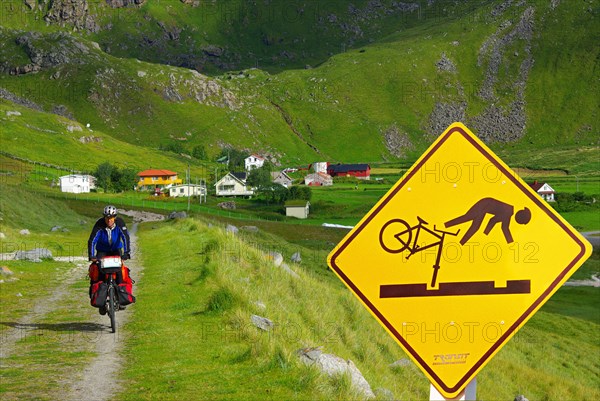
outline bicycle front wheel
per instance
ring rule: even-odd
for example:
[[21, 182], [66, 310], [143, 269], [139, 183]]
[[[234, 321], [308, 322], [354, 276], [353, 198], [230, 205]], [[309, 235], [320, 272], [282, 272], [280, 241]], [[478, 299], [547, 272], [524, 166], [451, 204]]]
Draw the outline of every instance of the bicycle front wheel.
[[112, 333], [116, 333], [116, 309], [118, 309], [117, 299], [116, 296], [115, 287], [111, 285], [108, 290], [108, 312], [110, 320], [111, 329]]

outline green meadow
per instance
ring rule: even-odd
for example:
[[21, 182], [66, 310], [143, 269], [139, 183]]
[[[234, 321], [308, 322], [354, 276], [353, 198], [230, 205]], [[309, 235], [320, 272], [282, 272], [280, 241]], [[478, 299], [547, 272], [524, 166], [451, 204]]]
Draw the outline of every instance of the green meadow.
[[[308, 225], [289, 224], [283, 221], [242, 220], [193, 212], [194, 218], [142, 224], [139, 229], [139, 258], [144, 267], [143, 274], [133, 273], [138, 283], [133, 318], [118, 338], [125, 343], [124, 389], [115, 399], [135, 400], [220, 399], [360, 399], [347, 376], [326, 376], [300, 362], [298, 350], [317, 347], [355, 363], [380, 399], [387, 399], [390, 391], [398, 399], [427, 399], [429, 388], [428, 379], [411, 363], [398, 367], [391, 364], [407, 357], [397, 345], [326, 266], [326, 255], [347, 231]], [[562, 287], [478, 375], [477, 395], [482, 399], [511, 399], [521, 393], [532, 399], [597, 399], [600, 395], [598, 353], [600, 349], [600, 298], [597, 287]], [[0, 392], [4, 399], [20, 399], [26, 394], [50, 400], [61, 391], [55, 373], [71, 375], [99, 355], [93, 344], [81, 341], [89, 330], [98, 330], [86, 323], [96, 311], [83, 303], [75, 305], [68, 299], [60, 299], [53, 312], [32, 323], [38, 334], [18, 340], [2, 374]], [[90, 226], [99, 209], [87, 201], [44, 197], [10, 185], [3, 185], [2, 231], [8, 236], [1, 241], [3, 249], [10, 252], [16, 243], [24, 249], [47, 247], [69, 254], [79, 245], [84, 246]], [[19, 280], [0, 283], [1, 335], [30, 313], [34, 305], [59, 285], [65, 266], [58, 262], [4, 261]], [[575, 275], [575, 279], [586, 279], [600, 271], [599, 258], [597, 250]], [[280, 251], [297, 277], [274, 265], [268, 252]], [[271, 331], [260, 330], [250, 322], [253, 314], [269, 318], [275, 323]], [[84, 294], [88, 291], [84, 269], [69, 290]], [[237, 236], [224, 231], [225, 224], [255, 225], [259, 230], [241, 229]], [[32, 224], [26, 213], [35, 207], [38, 224]], [[302, 263], [289, 263], [292, 253], [300, 252]], [[69, 231], [49, 232], [53, 225], [65, 226]], [[17, 234], [22, 227], [30, 228], [30, 236]], [[17, 366], [35, 367], [21, 370]]]
[[[411, 3], [385, 1], [321, 2], [247, 1], [191, 2], [162, 0], [113, 9], [106, 1], [86, 2], [100, 31], [86, 31], [47, 22], [43, 17], [57, 2], [5, 1], [0, 12], [0, 230], [1, 265], [14, 273], [0, 276], [0, 345], [11, 354], [0, 361], [0, 400], [58, 400], [93, 360], [102, 356], [94, 338], [104, 327], [91, 321], [98, 313], [87, 304], [87, 262], [43, 260], [39, 263], [9, 260], [16, 251], [47, 247], [54, 256], [85, 256], [88, 233], [105, 205], [164, 214], [186, 210], [188, 218], [140, 224], [138, 254], [144, 272], [133, 272], [138, 302], [130, 307], [132, 318], [115, 339], [123, 343], [123, 363], [114, 400], [335, 400], [362, 399], [346, 374], [327, 376], [301, 362], [299, 350], [317, 348], [355, 363], [379, 399], [429, 399], [428, 379], [326, 265], [327, 256], [349, 229], [325, 227], [324, 223], [353, 226], [386, 194], [441, 132], [432, 129], [434, 111], [445, 105], [476, 134], [477, 119], [491, 107], [500, 107], [501, 133], [511, 108], [524, 105], [524, 122], [515, 141], [490, 140], [485, 143], [526, 182], [546, 182], [556, 190], [558, 201], [549, 204], [578, 231], [600, 231], [600, 171], [598, 74], [600, 25], [598, 1], [497, 0], [453, 3], [416, 0]], [[563, 286], [477, 376], [477, 399], [511, 400], [521, 393], [531, 400], [600, 400], [600, 288]], [[267, 155], [280, 167], [304, 167], [317, 161], [371, 163], [372, 181], [336, 180], [332, 187], [313, 187], [308, 220], [285, 217], [284, 207], [261, 199], [223, 199], [209, 193], [228, 168], [213, 161], [226, 148]], [[142, 192], [65, 194], [56, 185], [59, 177], [74, 172], [90, 172], [106, 160], [121, 168], [172, 170], [208, 182], [208, 201], [154, 197]], [[481, 49], [499, 44], [500, 60], [489, 101], [480, 94], [495, 56]], [[600, 254], [597, 248], [571, 279], [587, 280], [600, 274]], [[531, 10], [532, 35], [512, 31]], [[275, 324], [267, 332], [254, 326], [251, 315], [267, 317]], [[16, 70], [29, 68], [35, 55], [46, 63], [39, 71], [17, 75]], [[274, 265], [272, 252], [280, 252], [294, 274]], [[203, 161], [190, 156], [197, 145], [207, 151]], [[396, 131], [401, 146], [393, 150], [387, 136]], [[235, 200], [235, 211], [218, 207], [225, 200]], [[445, 57], [454, 67], [443, 71], [438, 65]], [[236, 236], [226, 231], [228, 223], [240, 228]], [[416, 8], [396, 15], [389, 8]], [[301, 184], [304, 171], [291, 175]], [[302, 263], [289, 261], [298, 252]]]

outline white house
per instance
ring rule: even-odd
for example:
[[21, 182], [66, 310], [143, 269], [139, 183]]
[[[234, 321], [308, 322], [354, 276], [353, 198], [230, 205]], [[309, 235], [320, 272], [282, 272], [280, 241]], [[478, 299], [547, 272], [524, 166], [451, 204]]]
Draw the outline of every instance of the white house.
[[554, 202], [555, 200], [555, 196], [554, 198], [555, 192], [554, 190], [549, 184], [545, 183], [541, 183], [536, 180], [533, 183], [529, 184], [533, 190], [537, 192], [545, 201], [550, 202]]
[[61, 192], [78, 193], [89, 193], [91, 189], [95, 189], [95, 177], [89, 175], [72, 174], [59, 177]]
[[215, 184], [217, 196], [252, 196], [254, 193], [254, 191], [246, 186], [247, 172], [237, 173], [233, 173], [229, 172]]
[[300, 219], [305, 219], [309, 216], [309, 211], [310, 201], [295, 200], [285, 202], [286, 216], [299, 218]]
[[204, 196], [206, 193], [206, 187], [202, 185], [192, 184], [183, 184], [169, 187], [169, 197], [181, 197], [200, 196]]
[[261, 156], [254, 154], [252, 154], [246, 158], [245, 159], [245, 169], [246, 171], [250, 171], [252, 169], [259, 168], [263, 166], [266, 159]]
[[271, 174], [272, 182], [275, 183], [279, 184], [287, 188], [291, 187], [293, 182], [293, 180], [283, 171], [279, 172], [271, 172]]

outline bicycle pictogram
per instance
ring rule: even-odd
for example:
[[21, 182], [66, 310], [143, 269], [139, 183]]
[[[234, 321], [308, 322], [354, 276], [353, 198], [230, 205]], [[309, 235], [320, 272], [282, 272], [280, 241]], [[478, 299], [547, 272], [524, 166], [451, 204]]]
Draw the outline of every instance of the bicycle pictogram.
[[[435, 288], [442, 254], [445, 236], [448, 235], [457, 236], [460, 230], [453, 232], [441, 230], [434, 225], [433, 229], [427, 228], [428, 222], [417, 215], [418, 223], [411, 227], [405, 220], [399, 219], [393, 219], [385, 223], [379, 233], [379, 241], [382, 248], [386, 251], [393, 254], [400, 253], [408, 249], [409, 254], [406, 259], [417, 253], [434, 247], [438, 247], [432, 275], [431, 287]], [[419, 244], [419, 237], [422, 232], [426, 232], [438, 240], [424, 245]]]

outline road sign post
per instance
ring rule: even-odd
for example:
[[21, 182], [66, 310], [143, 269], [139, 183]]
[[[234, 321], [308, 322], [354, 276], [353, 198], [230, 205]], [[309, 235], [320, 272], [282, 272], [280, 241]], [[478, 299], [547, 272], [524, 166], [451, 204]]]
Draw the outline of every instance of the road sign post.
[[329, 266], [406, 352], [445, 398], [457, 397], [485, 365], [591, 254], [590, 244], [485, 145], [462, 124], [454, 123], [440, 136], [409, 170], [328, 255]]
[[474, 378], [458, 396], [454, 398], [450, 399], [441, 394], [433, 384], [430, 384], [430, 401], [472, 401], [476, 400], [476, 378]]

